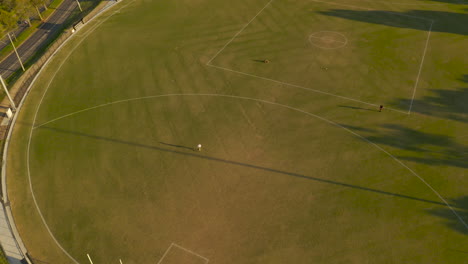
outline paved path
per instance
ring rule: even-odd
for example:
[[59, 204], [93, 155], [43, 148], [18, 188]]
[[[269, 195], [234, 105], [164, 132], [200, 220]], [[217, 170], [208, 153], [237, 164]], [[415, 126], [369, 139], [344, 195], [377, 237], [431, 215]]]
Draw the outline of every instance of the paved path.
[[0, 217], [0, 241], [5, 253], [10, 264], [22, 264], [21, 260], [24, 258], [15, 239], [13, 236], [9, 222], [6, 218], [7, 213], [5, 207], [1, 206]]
[[[30, 58], [45, 44], [47, 39], [55, 34], [59, 33], [61, 26], [70, 15], [73, 9], [77, 8], [76, 0], [64, 0], [62, 4], [58, 7], [45, 23], [42, 24], [35, 33], [28, 38], [24, 43], [17, 48], [19, 54], [23, 62], [27, 61]], [[0, 75], [6, 79], [17, 70], [21, 68], [15, 53], [13, 52], [0, 63]]]

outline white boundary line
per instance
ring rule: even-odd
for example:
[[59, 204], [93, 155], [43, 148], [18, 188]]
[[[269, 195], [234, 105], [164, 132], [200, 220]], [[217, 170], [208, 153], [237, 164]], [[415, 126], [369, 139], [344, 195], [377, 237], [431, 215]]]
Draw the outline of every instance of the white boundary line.
[[172, 244], [168, 247], [163, 255], [157, 263], [157, 264], [161, 264], [162, 261], [168, 253], [174, 244], [175, 243], [170, 243]]
[[271, 4], [274, 0], [270, 0], [252, 19], [239, 31], [218, 51], [207, 63], [206, 65], [210, 66], [210, 64], [227, 46], [248, 26], [255, 20], [257, 16], [261, 14], [265, 8]]
[[[284, 82], [277, 80], [248, 73], [227, 68], [221, 66], [217, 66], [210, 63], [229, 45], [229, 44], [255, 20], [255, 18], [263, 12], [265, 8], [269, 6], [274, 0], [270, 0], [253, 18], [224, 45], [206, 64], [206, 66], [217, 68], [222, 70], [244, 75], [277, 83], [284, 85], [302, 89], [335, 97], [356, 102], [376, 107], [379, 105], [348, 97], [339, 95], [323, 91], [289, 83]], [[412, 98], [410, 104], [409, 111], [403, 111], [388, 107], [385, 109], [405, 114], [410, 115], [413, 102], [416, 91], [417, 86], [419, 82], [419, 78], [422, 71], [424, 59], [426, 54], [427, 49], [434, 20], [421, 17], [414, 16], [388, 11], [379, 11], [380, 12], [387, 13], [395, 15], [399, 15], [416, 18], [428, 21], [432, 22], [431, 23], [421, 63], [419, 69], [419, 73], [415, 82]], [[321, 3], [352, 7], [357, 9], [372, 10], [372, 9], [356, 6], [332, 2], [328, 2], [317, 0], [309, 0], [309, 1]]]
[[[350, 133], [372, 145], [386, 154], [423, 182], [429, 189], [439, 197], [454, 214], [465, 227], [468, 231], [468, 225], [461, 217], [437, 191], [419, 175], [394, 156], [381, 147], [362, 136], [351, 130], [334, 122], [320, 116], [295, 108], [289, 106], [263, 100], [245, 97], [237, 96], [214, 94], [167, 94], [169, 95], [150, 96], [117, 101], [113, 103], [109, 103], [81, 110], [55, 119], [42, 124], [40, 126], [72, 115], [100, 107], [110, 105], [116, 103], [128, 102], [133, 100], [144, 99], [168, 96], [214, 96], [235, 98], [256, 101], [274, 105], [282, 106], [286, 108], [300, 112], [319, 119], [337, 127], [341, 128]], [[65, 62], [71, 54], [88, 35], [92, 33], [95, 29], [113, 15], [122, 9], [135, 1], [136, 0], [132, 0], [96, 25], [90, 29], [89, 33], [82, 38], [70, 52], [58, 67], [55, 73], [51, 78], [37, 108], [34, 116], [33, 127], [31, 130], [28, 142], [27, 157], [27, 167], [29, 186], [34, 203], [42, 221], [51, 237], [59, 248], [75, 263], [78, 263], [60, 244], [55, 237], [48, 226], [37, 202], [32, 185], [30, 167], [30, 149], [33, 131], [35, 127], [34, 125], [36, 121], [39, 110], [52, 81]], [[313, 89], [297, 86], [266, 78], [236, 71], [209, 64], [223, 49], [255, 19], [261, 12], [259, 12], [256, 16], [235, 35], [207, 64], [209, 66], [260, 78], [266, 80], [273, 81], [279, 83], [304, 89], [313, 90]], [[173, 245], [175, 244], [173, 242], [158, 263], [159, 264]], [[338, 97], [359, 102], [361, 101], [339, 96]], [[260, 11], [263, 11], [273, 0], [272, 0]], [[46, 65], [43, 67], [36, 77], [39, 76], [42, 70]], [[31, 84], [30, 87], [35, 83], [35, 78]], [[369, 105], [375, 105], [365, 102], [361, 102]], [[62, 44], [66, 44], [71, 37]], [[13, 124], [9, 131], [13, 131]], [[55, 52], [55, 53], [59, 51], [63, 45]], [[402, 111], [392, 109], [395, 111], [401, 112]], [[45, 63], [48, 64], [49, 60]], [[320, 93], [329, 94], [324, 92]]]
[[419, 69], [412, 96], [409, 109], [408, 111], [408, 115], [410, 114], [412, 109], [413, 103], [418, 85], [419, 83], [420, 76], [422, 71], [425, 58], [427, 51], [428, 46], [431, 34], [434, 21], [432, 21], [429, 29], [425, 46]]
[[205, 262], [205, 264], [209, 262], [209, 259], [197, 253], [179, 245], [173, 242], [166, 250], [163, 255], [157, 263], [157, 264], [161, 264], [163, 260], [173, 247], [174, 247], [178, 248], [195, 256], [204, 260]]
[[[364, 104], [375, 107], [379, 107], [379, 105], [374, 104], [347, 97], [334, 94], [323, 91], [310, 88], [302, 86], [284, 82], [268, 78], [251, 74], [234, 70], [214, 65], [208, 65], [208, 66], [220, 69], [226, 71], [232, 72], [248, 76], [253, 77], [264, 80], [273, 82], [287, 86], [289, 86], [318, 93], [339, 98]], [[386, 109], [405, 114], [407, 114], [407, 112], [387, 107], [386, 108]]]
[[[464, 226], [468, 231], [468, 224], [463, 219], [450, 205], [425, 179], [410, 168], [397, 158], [381, 147], [363, 136], [340, 124], [315, 114], [293, 107], [286, 105], [255, 98], [222, 94], [198, 94], [189, 93], [185, 94], [173, 94], [157, 95], [120, 100], [114, 102], [88, 108], [65, 115], [53, 120], [55, 121], [80, 113], [98, 108], [120, 103], [146, 99], [151, 99], [163, 97], [180, 96], [200, 96], [219, 97], [240, 99], [263, 103], [278, 106], [302, 113], [323, 121], [329, 124], [345, 130], [347, 132], [364, 141], [386, 154], [416, 177], [425, 185], [448, 207]], [[33, 129], [31, 129], [29, 143], [31, 142], [32, 133]], [[28, 156], [28, 173], [29, 171], [29, 155]], [[29, 153], [30, 143], [28, 145], [28, 153]], [[49, 121], [48, 124], [54, 121]]]
[[[62, 246], [57, 240], [53, 234], [48, 226], [42, 213], [39, 207], [33, 190], [32, 185], [30, 174], [29, 161], [31, 138], [33, 129], [31, 129], [30, 138], [28, 142], [27, 159], [27, 169], [29, 185], [34, 204], [43, 223], [45, 227], [52, 239], [56, 244], [62, 251], [71, 261], [75, 263], [80, 263], [70, 255]], [[62, 43], [56, 51], [49, 58], [37, 74], [29, 86], [26, 94], [23, 98], [21, 103], [15, 116], [9, 131], [8, 137], [6, 141], [8, 142], [12, 132], [16, 123], [16, 119], [21, 109], [27, 95], [38, 77], [41, 73], [55, 56], [64, 46], [69, 41], [73, 39], [73, 35], [72, 35]], [[92, 26], [86, 35], [77, 43], [75, 47], [70, 50], [70, 52], [62, 62], [57, 70], [51, 78], [53, 79], [64, 63], [75, 49], [79, 46], [84, 39], [90, 34], [100, 25], [120, 10], [136, 1], [132, 0], [110, 15], [102, 20], [96, 25]], [[105, 8], [99, 13], [95, 16], [91, 18], [85, 26], [109, 10], [109, 9], [115, 5], [110, 6]], [[35, 122], [39, 108], [52, 81], [52, 79], [48, 84], [46, 89], [36, 110], [33, 123]], [[115, 4], [117, 4], [125, 1], [119, 1]], [[6, 168], [5, 170], [5, 176], [6, 174]], [[6, 152], [3, 154], [6, 155]]]
[[174, 246], [191, 254], [202, 259], [207, 263], [209, 262], [209, 259], [205, 257], [204, 257], [197, 253], [181, 246], [175, 243], [173, 243]]

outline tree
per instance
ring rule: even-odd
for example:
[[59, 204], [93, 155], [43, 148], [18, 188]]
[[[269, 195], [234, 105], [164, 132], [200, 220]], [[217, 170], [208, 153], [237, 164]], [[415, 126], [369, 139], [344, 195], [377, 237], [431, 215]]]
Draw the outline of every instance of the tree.
[[16, 0], [16, 5], [14, 9], [14, 10], [17, 15], [19, 20], [26, 21], [31, 27], [31, 19], [30, 21], [31, 16], [33, 16], [35, 12], [35, 8], [32, 4], [30, 0]]
[[42, 0], [30, 0], [31, 3], [35, 8], [39, 17], [42, 20], [40, 21], [44, 21], [44, 20], [41, 14], [39, 9], [39, 5], [44, 4], [45, 7], [44, 1]]
[[13, 12], [9, 12], [5, 10], [0, 9], [0, 29], [2, 34], [6, 32], [8, 32], [13, 29], [17, 26], [17, 19], [14, 13]]

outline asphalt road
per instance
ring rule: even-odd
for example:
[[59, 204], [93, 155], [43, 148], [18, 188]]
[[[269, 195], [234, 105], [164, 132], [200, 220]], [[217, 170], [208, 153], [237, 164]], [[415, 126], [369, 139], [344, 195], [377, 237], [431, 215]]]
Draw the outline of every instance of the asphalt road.
[[[64, 0], [62, 4], [58, 7], [45, 23], [42, 24], [35, 33], [28, 38], [24, 43], [17, 48], [19, 54], [23, 62], [27, 61], [30, 58], [46, 43], [47, 39], [59, 33], [61, 26], [70, 15], [77, 5], [75, 0]], [[0, 63], [0, 75], [5, 79], [7, 78], [17, 70], [21, 68], [20, 64], [15, 53], [13, 52]]]

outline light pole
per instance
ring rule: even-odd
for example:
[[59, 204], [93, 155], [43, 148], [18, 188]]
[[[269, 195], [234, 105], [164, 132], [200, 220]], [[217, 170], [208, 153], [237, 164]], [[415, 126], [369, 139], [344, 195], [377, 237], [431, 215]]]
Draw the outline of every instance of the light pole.
[[11, 104], [14, 111], [16, 111], [16, 106], [13, 100], [10, 95], [5, 83], [2, 77], [0, 75], [0, 80], [2, 85], [9, 100]]
[[11, 37], [9, 33], [7, 33], [8, 36], [10, 41], [17, 56], [19, 62], [23, 70], [24, 72], [25, 70], [25, 69], [20, 57], [13, 42]]
[[76, 0], [76, 1], [81, 12], [83, 11], [81, 6], [78, 0]]
[[92, 260], [89, 254], [87, 254], [87, 258], [88, 257], [90, 263], [93, 264]]

